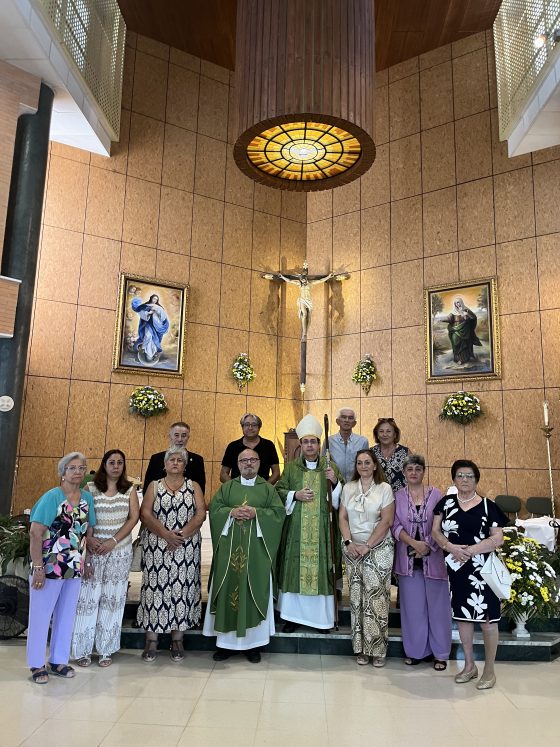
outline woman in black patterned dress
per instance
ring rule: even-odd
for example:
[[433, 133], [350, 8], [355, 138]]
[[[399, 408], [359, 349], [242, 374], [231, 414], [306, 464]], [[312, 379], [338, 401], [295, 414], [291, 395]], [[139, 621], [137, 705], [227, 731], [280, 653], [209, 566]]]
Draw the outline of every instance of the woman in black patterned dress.
[[403, 470], [403, 464], [409, 453], [409, 449], [399, 443], [400, 435], [400, 430], [393, 418], [379, 418], [377, 423], [373, 430], [375, 444], [373, 451], [385, 475], [386, 480], [391, 486], [393, 493], [405, 487], [406, 483]]
[[156, 659], [158, 634], [171, 632], [171, 657], [173, 661], [180, 661], [184, 658], [183, 643], [183, 632], [199, 624], [201, 613], [201, 594], [200, 561], [201, 539], [200, 528], [206, 517], [206, 509], [201, 488], [197, 483], [183, 477], [188, 455], [182, 447], [174, 446], [167, 451], [164, 458], [166, 477], [149, 485], [142, 502], [141, 517], [144, 527], [142, 538], [142, 581], [140, 601], [137, 614], [138, 625], [146, 631], [146, 641], [142, 658], [149, 662]]
[[476, 687], [481, 690], [493, 688], [496, 681], [494, 666], [499, 637], [498, 626], [501, 602], [481, 577], [480, 572], [489, 554], [502, 545], [503, 541], [502, 527], [508, 523], [508, 518], [493, 502], [477, 494], [480, 472], [476, 464], [469, 460], [456, 460], [451, 469], [451, 475], [458, 492], [443, 497], [434, 509], [432, 537], [445, 552], [451, 593], [452, 615], [457, 624], [465, 658], [464, 668], [455, 678], [456, 683], [465, 683], [477, 677], [478, 671], [474, 661], [473, 647], [474, 623], [480, 623], [483, 635], [485, 651], [485, 661], [483, 673]]

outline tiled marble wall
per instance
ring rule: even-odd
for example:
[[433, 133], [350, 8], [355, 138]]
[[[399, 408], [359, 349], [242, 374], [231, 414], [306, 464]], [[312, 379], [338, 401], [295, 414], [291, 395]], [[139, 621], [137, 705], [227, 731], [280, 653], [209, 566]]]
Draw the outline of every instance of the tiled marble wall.
[[[473, 457], [483, 469], [482, 489], [492, 496], [504, 491], [522, 496], [549, 494], [545, 444], [541, 430], [543, 397], [551, 402], [553, 426], [560, 420], [560, 210], [560, 147], [508, 160], [506, 144], [498, 141], [496, 87], [491, 34], [480, 33], [378, 73], [376, 112], [377, 159], [364, 178], [338, 190], [309, 194], [307, 208], [307, 250], [312, 270], [348, 269], [352, 277], [331, 296], [331, 315], [327, 313], [328, 290], [314, 289], [315, 309], [309, 346], [311, 358], [308, 393], [312, 412], [333, 414], [344, 403], [358, 410], [358, 431], [370, 436], [378, 416], [394, 416], [402, 429], [402, 442], [426, 455], [432, 483], [443, 488], [449, 484], [449, 466], [456, 457]], [[463, 383], [481, 397], [485, 417], [465, 428], [437, 420], [444, 394], [461, 388], [461, 384], [426, 384], [424, 362], [423, 287], [493, 275], [498, 276], [503, 375], [500, 381]], [[350, 379], [354, 363], [367, 351], [373, 353], [381, 374], [367, 398]], [[553, 466], [560, 470], [560, 432], [552, 438]]]
[[[121, 138], [110, 160], [52, 143], [50, 156], [36, 296], [14, 505], [16, 511], [31, 506], [43, 490], [55, 484], [55, 465], [62, 454], [75, 449], [85, 452], [94, 467], [107, 448], [122, 447], [129, 460], [129, 474], [140, 475], [151, 453], [166, 447], [166, 431], [170, 421], [185, 418], [192, 427], [190, 447], [205, 457], [209, 481], [208, 496], [218, 483], [219, 465], [226, 443], [240, 435], [239, 417], [249, 409], [264, 419], [263, 435], [283, 444], [283, 433], [302, 415], [298, 383], [298, 330], [285, 313], [285, 291], [260, 278], [260, 271], [301, 265], [305, 251], [306, 197], [260, 187], [241, 174], [233, 161], [232, 77], [228, 71], [148, 39], [131, 35], [127, 46]], [[183, 379], [118, 374], [110, 371], [119, 273], [123, 271], [191, 283], [185, 370]], [[153, 383], [165, 392], [171, 412], [146, 422], [127, 413], [127, 399], [134, 385]], [[241, 395], [228, 373], [234, 356], [248, 350], [257, 370], [257, 380]], [[296, 301], [289, 290], [289, 306]]]

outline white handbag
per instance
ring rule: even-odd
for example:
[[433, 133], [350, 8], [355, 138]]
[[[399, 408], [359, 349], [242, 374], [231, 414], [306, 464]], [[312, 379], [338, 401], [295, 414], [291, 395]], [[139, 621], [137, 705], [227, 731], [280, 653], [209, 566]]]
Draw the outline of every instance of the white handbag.
[[510, 572], [502, 561], [495, 552], [491, 552], [480, 572], [482, 578], [499, 599], [509, 599], [511, 592], [512, 580]]

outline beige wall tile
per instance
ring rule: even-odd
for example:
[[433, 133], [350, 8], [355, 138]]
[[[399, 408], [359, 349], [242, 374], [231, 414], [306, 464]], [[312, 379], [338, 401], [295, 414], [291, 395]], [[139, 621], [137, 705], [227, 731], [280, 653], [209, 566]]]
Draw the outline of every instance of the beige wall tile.
[[360, 211], [344, 214], [333, 218], [333, 269], [343, 269], [348, 272], [356, 271], [360, 269]]
[[434, 66], [439, 65], [451, 59], [451, 45], [447, 44], [425, 53], [419, 56], [419, 69], [422, 71]]
[[374, 126], [375, 138], [374, 138], [376, 145], [389, 142], [389, 90], [388, 86], [381, 86], [376, 89], [375, 96], [375, 122]]
[[307, 203], [307, 197], [306, 193], [283, 190], [281, 193], [281, 216], [285, 218], [305, 224], [307, 221], [307, 211], [306, 207]]
[[145, 433], [143, 455], [145, 459], [149, 458], [152, 454], [163, 449], [167, 446], [167, 442], [170, 422], [182, 417], [182, 390], [167, 387], [159, 382], [155, 381], [151, 384], [156, 386], [161, 390], [165, 397], [169, 408], [168, 417], [153, 417], [146, 419]]
[[422, 259], [391, 265], [392, 327], [409, 327], [423, 323], [423, 262]]
[[126, 174], [128, 161], [129, 132], [130, 128], [130, 119], [131, 113], [125, 109], [121, 109], [121, 114], [119, 140], [111, 143], [110, 158], [92, 153], [90, 161], [91, 165], [119, 173]]
[[486, 50], [482, 48], [453, 60], [453, 78], [454, 108], [455, 118], [458, 119], [485, 110], [489, 108], [488, 76]]
[[[269, 397], [276, 398], [277, 338], [273, 335], [267, 335], [251, 332], [249, 336], [249, 343], [248, 350], [250, 358], [255, 370], [256, 377], [254, 381], [248, 385], [248, 394], [256, 398]], [[273, 427], [273, 422], [271, 418], [268, 425]], [[264, 417], [260, 415], [261, 419]]]
[[[170, 187], [162, 186], [161, 190], [158, 231], [158, 249], [185, 255], [188, 255], [191, 247], [191, 229], [193, 221], [193, 196], [190, 192], [174, 189]], [[194, 231], [192, 246], [194, 250]], [[194, 199], [206, 199], [198, 197]], [[192, 254], [198, 254], [193, 250]]]
[[418, 72], [418, 57], [413, 57], [409, 59], [388, 68], [388, 82], [392, 83], [400, 79], [414, 74]]
[[535, 234], [535, 214], [533, 202], [533, 189], [532, 168], [519, 169], [495, 176], [494, 181], [495, 214], [496, 224], [496, 242], [501, 242], [524, 238]]
[[193, 257], [191, 261], [190, 273], [191, 291], [189, 306], [189, 315], [190, 321], [205, 324], [219, 325], [220, 294], [221, 290], [221, 264]]
[[371, 446], [375, 443], [373, 436], [373, 428], [380, 417], [393, 417], [393, 397], [377, 396], [373, 388], [369, 395], [361, 399], [361, 414], [360, 418], [361, 430], [362, 435], [367, 437]]
[[310, 223], [332, 217], [333, 213], [333, 190], [322, 190], [324, 191], [308, 192], [306, 199], [307, 223]]
[[216, 381], [218, 346], [218, 327], [188, 322], [186, 332], [185, 365], [184, 385], [187, 389], [208, 391], [215, 392], [216, 386]]
[[277, 438], [275, 430], [276, 412], [276, 399], [272, 397], [254, 396], [248, 395], [246, 399], [248, 411], [259, 415], [263, 423], [259, 436], [272, 440], [276, 447], [279, 458], [282, 459], [283, 443], [283, 439]]
[[149, 277], [155, 275], [156, 259], [156, 249], [131, 244], [123, 243], [121, 247], [121, 256], [120, 271], [123, 272]]
[[[77, 302], [83, 235], [80, 233], [57, 228], [44, 225], [42, 230], [39, 271], [37, 277], [37, 297], [47, 299], [72, 303]], [[65, 273], [66, 281], [63, 285], [59, 281], [61, 272]]]
[[[233, 394], [239, 392], [238, 386], [231, 373], [231, 368], [236, 357], [242, 352], [248, 352], [249, 338], [249, 334], [246, 330], [228, 329], [221, 327], [219, 333], [218, 357], [217, 374], [217, 391]], [[248, 393], [246, 388], [241, 391], [244, 394]], [[254, 366], [257, 362], [252, 361]]]
[[252, 263], [253, 269], [276, 272], [278, 268], [280, 255], [280, 219], [260, 212], [255, 212], [253, 218], [253, 232]]
[[[49, 163], [47, 188], [45, 193], [44, 224], [74, 231], [83, 231], [85, 214], [89, 168], [86, 164], [51, 155]], [[70, 194], [73, 199], [68, 199]]]
[[451, 47], [452, 49], [452, 57], [455, 58], [473, 52], [473, 51], [486, 48], [486, 43], [485, 32], [483, 31], [476, 34], [473, 34], [452, 43]]
[[388, 202], [391, 197], [391, 192], [389, 164], [389, 144], [377, 146], [376, 158], [373, 164], [370, 168], [361, 178], [361, 210]]
[[77, 313], [72, 364], [72, 379], [81, 379], [91, 381], [110, 381], [111, 375], [113, 346], [115, 326], [115, 312], [111, 310], [80, 306]]
[[475, 461], [480, 468], [492, 468], [505, 467], [504, 433], [502, 399], [502, 393], [498, 391], [490, 391], [481, 392], [476, 389], [476, 381], [468, 391], [472, 391], [480, 398], [483, 414], [465, 428], [465, 449], [469, 459]]
[[251, 273], [249, 269], [228, 265], [222, 265], [222, 281], [220, 297], [220, 323], [222, 327], [249, 330]]
[[488, 178], [458, 185], [457, 190], [458, 222], [458, 234], [459, 250], [488, 245], [495, 241], [494, 224], [493, 191], [492, 179]]
[[355, 333], [360, 333], [361, 306], [360, 301], [360, 274], [356, 272], [351, 274], [350, 278], [343, 282], [333, 281], [329, 283], [327, 289], [329, 308], [328, 317], [331, 322], [333, 335]]
[[457, 182], [463, 182], [481, 178], [492, 175], [492, 153], [490, 123], [490, 111], [484, 111], [477, 114], [458, 120], [455, 124]]
[[538, 469], [546, 467], [546, 451], [540, 429], [543, 416], [543, 391], [536, 389], [528, 390], [504, 391], [503, 396], [505, 443], [506, 465], [510, 468]]
[[122, 174], [102, 169], [91, 167], [89, 175], [88, 191], [85, 224], [85, 232], [91, 234], [112, 239], [120, 239], [122, 235], [126, 177]]
[[290, 266], [301, 266], [306, 253], [306, 224], [287, 219], [281, 218], [280, 223], [280, 253], [282, 258], [282, 262]]
[[157, 245], [157, 237], [160, 196], [160, 185], [128, 177], [126, 185], [125, 207], [122, 237], [124, 242], [128, 243], [154, 247]]
[[243, 174], [234, 161], [231, 148], [226, 148], [226, 167], [225, 200], [226, 202], [242, 206], [251, 209], [253, 208], [253, 199], [255, 183], [253, 180]]
[[226, 144], [198, 134], [197, 142], [195, 181], [195, 193], [220, 200], [224, 200], [225, 178], [225, 160]]
[[388, 68], [380, 71], [376, 71], [375, 78], [376, 89], [383, 86], [387, 86], [389, 82]]
[[419, 75], [415, 74], [389, 84], [389, 104], [390, 138], [394, 140], [419, 132], [420, 128], [420, 98]]
[[[143, 450], [146, 422], [141, 416], [130, 414], [128, 410], [128, 401], [134, 387], [129, 385], [117, 384], [112, 384], [110, 388], [105, 448], [115, 448], [115, 445], [125, 453], [128, 459], [141, 459], [143, 455]], [[142, 377], [138, 377], [138, 386], [143, 385]], [[159, 446], [158, 450], [166, 447], [165, 442]]]
[[456, 187], [452, 187], [423, 195], [423, 236], [424, 256], [431, 256], [449, 253], [457, 249], [457, 204]]
[[200, 73], [200, 66], [201, 60], [193, 55], [178, 49], [171, 47], [170, 50], [170, 62], [175, 65], [185, 68], [197, 73]]
[[123, 67], [123, 80], [121, 105], [123, 109], [130, 110], [131, 108], [134, 82], [136, 50], [127, 45], [125, 48], [124, 62]]
[[360, 388], [360, 394], [362, 401], [368, 396], [390, 396], [392, 391], [392, 362], [391, 329], [385, 329], [377, 331], [362, 332], [361, 337], [361, 350], [360, 357], [362, 357], [367, 353], [371, 354], [376, 365], [377, 371], [377, 378], [372, 385], [370, 395], [366, 396]]
[[441, 64], [424, 69], [420, 74], [420, 101], [422, 130], [427, 129], [453, 121], [453, 94], [452, 67], [450, 61], [446, 61]]
[[391, 262], [399, 262], [422, 257], [423, 253], [422, 222], [422, 196], [417, 196], [406, 199], [391, 202]]
[[361, 327], [362, 331], [381, 329], [391, 329], [391, 299], [388, 267], [365, 269], [361, 274]]
[[496, 275], [496, 254], [495, 245], [483, 247], [478, 247], [474, 249], [459, 252], [459, 280], [465, 280], [486, 277], [490, 277]]
[[29, 359], [29, 374], [33, 376], [56, 377], [70, 377], [73, 341], [76, 319], [76, 306], [73, 304], [37, 299], [35, 305], [33, 321], [33, 333], [31, 343]]
[[240, 438], [242, 434], [239, 423], [240, 417], [247, 411], [246, 406], [246, 398], [245, 394], [241, 394], [217, 393], [215, 405], [214, 442], [214, 448], [213, 457], [217, 462], [221, 462], [227, 446], [230, 441]]
[[560, 215], [557, 204], [557, 197], [560, 192], [560, 159], [534, 166], [534, 188], [536, 223], [536, 231], [538, 235], [560, 231]]
[[116, 309], [117, 301], [120, 260], [120, 242], [105, 238], [86, 235], [84, 237], [78, 303], [83, 306], [91, 306], [99, 308]]
[[73, 451], [80, 451], [87, 457], [97, 457], [104, 452], [110, 384], [87, 381], [72, 381], [70, 387], [64, 449], [66, 453]]
[[[307, 227], [306, 254], [312, 265], [312, 272], [315, 273], [329, 272], [332, 268], [333, 222], [330, 218], [310, 224]], [[283, 256], [281, 261], [284, 262]]]
[[450, 123], [422, 132], [422, 182], [424, 192], [441, 189], [455, 184], [455, 152], [454, 125]]
[[541, 335], [539, 314], [535, 311], [518, 314], [506, 315], [500, 318], [502, 356], [502, 382], [504, 389], [534, 388], [543, 386], [543, 371], [541, 345]]
[[161, 182], [164, 138], [164, 123], [152, 118], [132, 113], [130, 124], [130, 138], [128, 154], [128, 175], [150, 181]]
[[355, 180], [352, 182], [342, 186], [333, 191], [333, 215], [335, 216], [355, 211], [360, 209], [360, 180]]
[[200, 76], [184, 68], [170, 64], [165, 115], [166, 122], [191, 130], [196, 131], [197, 125]]
[[155, 274], [157, 279], [179, 283], [188, 284], [190, 275], [190, 262], [189, 257], [172, 252], [158, 250], [156, 257], [156, 270]]
[[90, 164], [90, 153], [87, 151], [60, 143], [52, 141], [50, 143], [50, 149], [51, 155], [59, 156], [65, 158], [87, 164]]
[[226, 203], [224, 209], [223, 223], [223, 263], [251, 268], [253, 222], [253, 211], [247, 208]]
[[[520, 497], [523, 505], [522, 512], [523, 519], [530, 517], [525, 508], [526, 499], [531, 496], [550, 496], [550, 489], [548, 471], [544, 469], [508, 469], [506, 473], [507, 477], [507, 494], [513, 494]], [[554, 471], [554, 484], [557, 484], [557, 471]]]
[[198, 132], [203, 134], [220, 140], [227, 141], [228, 111], [229, 86], [205, 76], [201, 76], [200, 83], [198, 117]]
[[222, 251], [224, 202], [196, 195], [194, 197], [191, 255], [219, 262], [222, 257]]
[[295, 338], [278, 337], [278, 354], [277, 397], [284, 399], [301, 399], [301, 394], [299, 386], [300, 369], [299, 365], [300, 361], [300, 340]]
[[458, 280], [459, 256], [457, 252], [424, 258], [424, 285], [427, 287], [440, 284], [449, 283], [453, 283]]
[[60, 457], [53, 458], [41, 457], [31, 457], [19, 456], [12, 508], [12, 514], [16, 515], [32, 508], [37, 499], [45, 492], [59, 483], [57, 471], [57, 464]]
[[230, 70], [203, 59], [201, 61], [201, 69], [200, 71], [202, 76], [206, 76], [222, 83], [229, 84], [230, 74]]
[[413, 135], [390, 143], [390, 169], [391, 199], [396, 200], [421, 193], [421, 168], [420, 135]]
[[[183, 396], [182, 416], [191, 427], [191, 434], [189, 440], [189, 449], [203, 456], [207, 478], [209, 479], [210, 475], [211, 461], [213, 454], [215, 407], [216, 394], [212, 392], [193, 391], [185, 390]], [[207, 486], [206, 493], [207, 498], [212, 495], [211, 491]]]
[[281, 215], [282, 205], [282, 195], [280, 190], [273, 189], [258, 183], [255, 183], [254, 188], [254, 209], [260, 212], [268, 213], [272, 215], [279, 216]]
[[[27, 382], [25, 398], [20, 447], [20, 452], [23, 456], [52, 457], [60, 459], [63, 455], [69, 391], [69, 380], [29, 376]], [[59, 483], [54, 473], [52, 479], [51, 486]], [[34, 503], [38, 495], [30, 502]]]
[[[276, 401], [276, 438], [279, 443], [283, 445], [284, 441], [284, 435], [290, 428], [294, 428], [303, 416], [303, 406], [301, 398], [293, 400], [287, 399], [281, 399]], [[282, 453], [279, 451], [280, 458], [283, 462], [284, 457], [283, 448]]]
[[166, 123], [163, 155], [162, 176], [162, 184], [172, 187], [192, 192], [194, 187], [195, 158], [196, 148], [196, 133], [171, 125]]
[[560, 233], [537, 237], [537, 247], [539, 282], [540, 304], [541, 308], [556, 308], [560, 305], [558, 294], [558, 289], [560, 286], [560, 265], [558, 261], [560, 254]]
[[343, 335], [332, 338], [332, 397], [337, 398], [355, 397], [355, 385], [351, 379], [351, 372], [352, 362], [355, 363], [360, 359], [360, 334], [355, 334]]
[[424, 324], [392, 330], [392, 367], [393, 395], [426, 394], [424, 357], [425, 351], [425, 337]]
[[137, 50], [159, 58], [163, 60], [169, 60], [169, 54], [170, 50], [169, 46], [153, 39], [144, 36], [139, 34], [137, 38]]
[[514, 169], [525, 167], [531, 165], [531, 155], [530, 153], [512, 158], [508, 157], [508, 146], [507, 141], [500, 141], [499, 136], [499, 130], [498, 113], [497, 109], [491, 109], [492, 156], [494, 173], [500, 173]]
[[261, 277], [260, 273], [251, 272], [251, 306], [250, 327], [252, 331], [276, 335], [278, 331], [278, 316], [280, 301], [280, 286], [278, 283], [267, 281]]
[[496, 251], [500, 298], [500, 314], [513, 314], [522, 311], [533, 311], [538, 309], [539, 305], [537, 270], [536, 242], [534, 238], [496, 245]]
[[556, 387], [560, 386], [560, 351], [558, 346], [558, 342], [560, 333], [560, 309], [545, 310], [541, 312], [542, 344], [544, 371], [544, 379], [546, 387]]
[[497, 88], [496, 67], [494, 47], [493, 43], [487, 46], [487, 58], [488, 74], [489, 94], [490, 106], [494, 108], [498, 106], [497, 97]]
[[[445, 490], [451, 483], [451, 479], [449, 471], [452, 464], [457, 458], [463, 458], [464, 452], [464, 435], [465, 427], [448, 420], [440, 420], [439, 415], [445, 399], [445, 395], [437, 394], [427, 393], [427, 427], [428, 445], [426, 457], [430, 470], [430, 483], [434, 484], [437, 479], [439, 489]], [[434, 467], [442, 468], [443, 472], [432, 472]], [[433, 475], [437, 475], [435, 481]]]
[[531, 154], [532, 162], [534, 165], [547, 162], [553, 160], [560, 158], [560, 145], [556, 145], [551, 147], [536, 151]]
[[391, 238], [390, 215], [390, 203], [360, 211], [361, 223], [361, 268], [365, 269], [369, 267], [390, 264], [390, 242]]
[[131, 106], [132, 111], [152, 117], [159, 120], [165, 120], [166, 101], [168, 82], [168, 61], [161, 60], [150, 55], [137, 51], [135, 57], [134, 84]]
[[395, 396], [393, 399], [393, 416], [401, 430], [401, 437], [400, 442], [414, 452], [426, 455], [427, 451], [427, 429], [426, 406], [426, 395], [409, 395], [404, 396]]

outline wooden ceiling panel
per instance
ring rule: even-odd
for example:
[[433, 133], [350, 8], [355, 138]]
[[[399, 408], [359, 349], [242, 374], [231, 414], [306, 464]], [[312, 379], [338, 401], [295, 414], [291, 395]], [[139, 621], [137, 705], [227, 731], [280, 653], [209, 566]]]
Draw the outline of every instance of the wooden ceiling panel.
[[[376, 29], [376, 68], [381, 70], [410, 58], [491, 27], [502, 0], [375, 0]], [[135, 0], [117, 0], [129, 29], [229, 69], [234, 70], [235, 53], [236, 0]]]

